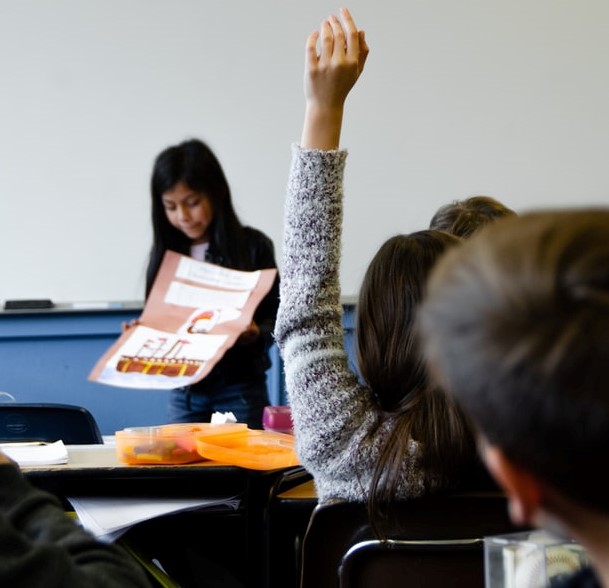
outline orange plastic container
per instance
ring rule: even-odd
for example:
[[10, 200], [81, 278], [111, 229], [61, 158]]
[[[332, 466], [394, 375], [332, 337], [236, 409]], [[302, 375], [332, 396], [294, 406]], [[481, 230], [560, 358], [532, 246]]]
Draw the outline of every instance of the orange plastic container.
[[213, 425], [209, 423], [185, 423], [146, 427], [137, 427], [124, 429], [115, 433], [115, 442], [117, 458], [121, 461], [132, 465], [171, 464], [176, 465], [202, 461], [204, 457], [197, 450], [195, 434], [205, 432], [216, 435], [226, 434], [231, 432], [247, 430], [247, 425], [236, 423]]
[[195, 432], [197, 451], [204, 458], [247, 468], [261, 470], [267, 470], [299, 465], [299, 461], [294, 450], [294, 435], [261, 430], [246, 429], [225, 434], [209, 434], [205, 432]]

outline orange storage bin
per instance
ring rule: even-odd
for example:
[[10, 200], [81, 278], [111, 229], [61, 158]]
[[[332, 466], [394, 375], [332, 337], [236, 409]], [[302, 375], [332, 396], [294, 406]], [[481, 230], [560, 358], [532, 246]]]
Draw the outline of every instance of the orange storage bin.
[[224, 434], [209, 434], [205, 432], [195, 432], [197, 451], [204, 458], [247, 468], [261, 470], [267, 470], [299, 465], [299, 461], [295, 452], [293, 435], [262, 430], [247, 429]]
[[170, 464], [176, 465], [202, 461], [204, 457], [197, 450], [195, 434], [205, 432], [216, 435], [226, 434], [231, 432], [247, 430], [247, 425], [235, 423], [214, 425], [207, 423], [185, 423], [146, 427], [137, 427], [124, 429], [115, 433], [115, 443], [117, 458], [122, 462], [133, 465]]

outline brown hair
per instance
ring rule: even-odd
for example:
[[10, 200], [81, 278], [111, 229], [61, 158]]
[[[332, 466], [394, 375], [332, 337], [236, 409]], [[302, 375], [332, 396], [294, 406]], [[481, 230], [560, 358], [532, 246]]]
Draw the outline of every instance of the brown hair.
[[430, 229], [442, 230], [464, 238], [469, 237], [482, 227], [500, 218], [517, 215], [514, 211], [492, 197], [480, 195], [461, 200], [456, 200], [439, 208], [431, 219]]
[[409, 445], [413, 439], [421, 445], [421, 467], [429, 490], [450, 485], [463, 461], [475, 454], [472, 434], [461, 412], [450, 398], [430, 384], [414, 329], [418, 308], [424, 294], [426, 280], [431, 269], [444, 252], [462, 241], [455, 236], [439, 231], [422, 231], [411, 234], [395, 236], [384, 243], [371, 261], [362, 284], [357, 309], [356, 334], [356, 352], [361, 375], [374, 394], [386, 417], [386, 421], [378, 426], [389, 426], [391, 431], [376, 466], [369, 494], [370, 520], [378, 519], [380, 503], [389, 503], [394, 496], [399, 482], [397, 475], [400, 465], [409, 454]]

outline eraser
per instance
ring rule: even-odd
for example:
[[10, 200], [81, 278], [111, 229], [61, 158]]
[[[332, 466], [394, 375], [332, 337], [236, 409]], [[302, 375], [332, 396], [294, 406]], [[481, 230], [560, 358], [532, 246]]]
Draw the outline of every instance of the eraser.
[[40, 309], [49, 309], [54, 307], [54, 303], [49, 299], [18, 299], [14, 300], [6, 300], [4, 304], [4, 309], [7, 310]]

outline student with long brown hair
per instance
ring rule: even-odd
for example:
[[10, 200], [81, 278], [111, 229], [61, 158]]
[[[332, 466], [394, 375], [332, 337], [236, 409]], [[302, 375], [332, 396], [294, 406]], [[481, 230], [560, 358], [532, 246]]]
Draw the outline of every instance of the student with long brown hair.
[[305, 75], [306, 111], [300, 145], [294, 145], [286, 200], [282, 279], [275, 337], [285, 363], [287, 393], [292, 412], [298, 453], [302, 463], [313, 475], [320, 502], [334, 499], [367, 502], [373, 514], [382, 503], [414, 497], [456, 486], [467, 465], [476, 461], [473, 436], [459, 409], [428, 381], [413, 328], [427, 275], [439, 257], [461, 239], [441, 231], [424, 231], [392, 237], [382, 245], [367, 269], [357, 304], [356, 338], [358, 366], [363, 382], [349, 368], [345, 350], [339, 277], [344, 169], [348, 152], [338, 147], [345, 99], [362, 72], [369, 51], [363, 31], [358, 31], [348, 10], [341, 9], [341, 20], [333, 14], [307, 40]]

